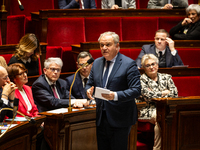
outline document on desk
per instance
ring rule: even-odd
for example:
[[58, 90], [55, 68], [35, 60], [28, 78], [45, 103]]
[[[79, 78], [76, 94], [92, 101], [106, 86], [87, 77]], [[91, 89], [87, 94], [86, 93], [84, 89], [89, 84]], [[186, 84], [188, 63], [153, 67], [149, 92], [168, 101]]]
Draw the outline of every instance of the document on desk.
[[104, 100], [106, 100], [109, 101], [103, 97], [102, 98], [102, 94], [110, 94], [110, 90], [108, 89], [103, 88], [99, 87], [96, 87], [95, 90], [95, 96], [93, 97], [98, 98]]

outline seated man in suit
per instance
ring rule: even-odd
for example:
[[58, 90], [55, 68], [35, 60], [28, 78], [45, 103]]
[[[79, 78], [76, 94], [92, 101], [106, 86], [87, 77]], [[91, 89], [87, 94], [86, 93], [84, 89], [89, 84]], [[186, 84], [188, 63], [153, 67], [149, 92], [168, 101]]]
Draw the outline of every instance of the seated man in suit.
[[[59, 58], [54, 58], [52, 57], [45, 60], [44, 65], [44, 70], [43, 68], [44, 74], [39, 77], [33, 84], [32, 87], [32, 91], [35, 103], [37, 105], [39, 112], [42, 112], [60, 108], [64, 108], [68, 107], [69, 101], [69, 91], [66, 89], [67, 85], [66, 81], [62, 79], [59, 78], [60, 76], [61, 69], [63, 65], [63, 63], [61, 59]], [[75, 100], [72, 100], [72, 104], [75, 103]], [[72, 99], [74, 98], [72, 95]]]
[[155, 43], [154, 44], [144, 45], [143, 44], [142, 49], [136, 61], [138, 68], [142, 67], [141, 66], [141, 60], [143, 56], [143, 55], [148, 54], [153, 54], [157, 57], [159, 58], [159, 68], [162, 68], [175, 66], [179, 66], [183, 65], [183, 63], [177, 51], [174, 46], [174, 42], [173, 40], [169, 38], [169, 34], [166, 30], [162, 29], [158, 29], [160, 30], [156, 31], [154, 39], [155, 39]]
[[[10, 82], [10, 80], [8, 76], [8, 74], [5, 68], [1, 66], [0, 67], [0, 95], [1, 93], [0, 98], [1, 98], [0, 101], [0, 109], [5, 108], [11, 108], [13, 107], [13, 103], [15, 98], [14, 93], [15, 95], [15, 89], [17, 89], [16, 85], [12, 82]], [[5, 116], [12, 118], [13, 116], [13, 112], [9, 110], [3, 110], [2, 112], [1, 110], [0, 118], [0, 122], [2, 122]]]
[[184, 8], [188, 7], [188, 0], [172, 0], [174, 1], [170, 0], [149, 0], [148, 3], [147, 8], [154, 9], [172, 9], [174, 7], [186, 7]]
[[96, 9], [96, 5], [95, 0], [58, 0], [58, 4], [60, 9], [67, 9], [80, 8], [79, 2], [80, 3], [82, 4], [81, 9]]
[[[87, 96], [85, 92], [85, 86], [89, 78], [90, 71], [92, 66], [92, 64], [91, 64], [87, 66], [82, 68], [77, 74], [75, 80], [74, 84], [72, 88], [72, 95], [77, 99], [87, 99]], [[83, 51], [85, 52], [80, 52], [77, 58], [77, 68], [79, 68], [83, 65], [91, 58], [92, 58], [91, 54], [89, 52]], [[69, 92], [71, 84], [74, 78], [74, 74], [66, 78], [67, 84], [67, 89]]]

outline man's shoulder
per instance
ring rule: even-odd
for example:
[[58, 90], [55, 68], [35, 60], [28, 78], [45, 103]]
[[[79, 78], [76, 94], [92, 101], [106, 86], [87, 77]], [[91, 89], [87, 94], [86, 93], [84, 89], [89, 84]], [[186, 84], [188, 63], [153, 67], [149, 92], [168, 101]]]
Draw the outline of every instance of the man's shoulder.
[[148, 49], [155, 46], [154, 42], [153, 44], [144, 44], [142, 47], [146, 49]]
[[[73, 78], [74, 78], [75, 74], [73, 74], [71, 75], [67, 77], [66, 76], [66, 81], [68, 81], [72, 82]], [[79, 72], [78, 72], [76, 76], [78, 76]]]

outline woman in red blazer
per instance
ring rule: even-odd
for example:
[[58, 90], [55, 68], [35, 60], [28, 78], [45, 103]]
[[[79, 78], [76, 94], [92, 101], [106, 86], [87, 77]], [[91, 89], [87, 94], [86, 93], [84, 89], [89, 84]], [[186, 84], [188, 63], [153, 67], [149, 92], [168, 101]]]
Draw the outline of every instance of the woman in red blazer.
[[[19, 63], [13, 63], [15, 64], [11, 64], [7, 69], [10, 80], [16, 84], [18, 88], [18, 89], [15, 90], [15, 97], [19, 99], [18, 111], [22, 113], [27, 116], [31, 117], [35, 117], [39, 116], [38, 114], [38, 110], [36, 105], [34, 104], [34, 100], [32, 95], [32, 91], [30, 87], [26, 85], [25, 85], [28, 81], [27, 73], [27, 69], [25, 68], [23, 64]], [[17, 114], [17, 117], [22, 117], [21, 115]]]

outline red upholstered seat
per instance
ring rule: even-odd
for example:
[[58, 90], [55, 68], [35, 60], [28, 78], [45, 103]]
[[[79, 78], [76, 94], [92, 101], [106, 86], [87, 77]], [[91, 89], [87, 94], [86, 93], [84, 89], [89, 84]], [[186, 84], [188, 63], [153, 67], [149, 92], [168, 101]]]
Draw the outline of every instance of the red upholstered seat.
[[178, 90], [178, 95], [181, 96], [199, 96], [200, 94], [200, 87], [199, 89], [200, 81], [200, 76], [189, 76], [185, 77], [172, 77], [173, 80]]
[[50, 18], [48, 19], [47, 34], [47, 42], [49, 46], [57, 46], [70, 47], [72, 43], [73, 44], [78, 44], [81, 42], [85, 42], [85, 31], [84, 22], [84, 18]]
[[156, 29], [157, 31], [158, 29], [158, 17], [123, 17], [122, 20], [122, 40], [152, 40], [154, 37]]
[[165, 29], [168, 33], [172, 27], [176, 25], [185, 18], [183, 17], [159, 17], [159, 29]]
[[200, 67], [200, 58], [199, 60], [200, 52], [200, 48], [177, 48], [179, 55], [181, 58], [184, 64], [185, 65], [189, 65], [189, 67]]
[[148, 2], [150, 0], [136, 0], [136, 7], [137, 9], [141, 9], [142, 7], [142, 9], [147, 8]]
[[8, 64], [13, 54], [0, 54], [0, 56], [3, 56], [6, 61], [7, 65]]
[[24, 10], [22, 12], [19, 8], [19, 5], [17, 0], [9, 0], [11, 1], [10, 4], [10, 15], [16, 15], [23, 14], [27, 16], [28, 16], [32, 15], [29, 13], [34, 12], [36, 12], [40, 10], [41, 9], [54, 9], [54, 0], [20, 0], [23, 6], [24, 6]]
[[188, 3], [191, 4], [198, 4], [198, 0], [188, 0]]
[[25, 34], [25, 15], [16, 15], [14, 16], [8, 16], [7, 19], [7, 31], [6, 44], [18, 44], [18, 43], [22, 36], [23, 37]]
[[121, 18], [119, 17], [95, 17], [91, 18], [85, 18], [85, 28], [86, 40], [87, 42], [92, 41], [98, 41], [98, 39], [101, 33], [103, 33], [107, 31], [111, 31], [117, 33], [121, 40]]
[[[71, 71], [75, 71], [76, 67], [75, 61], [72, 56], [71, 49], [71, 45], [74, 44], [78, 44], [81, 42], [85, 42], [85, 33], [84, 18], [50, 18], [48, 19], [48, 23], [47, 32], [48, 30], [47, 37], [47, 42], [48, 44], [47, 49], [47, 53], [46, 57], [48, 58], [49, 56], [54, 57], [60, 57], [63, 61], [64, 64], [63, 67], [62, 71], [64, 72]], [[54, 49], [55, 47], [55, 51]], [[60, 51], [61, 49], [61, 53]]]

